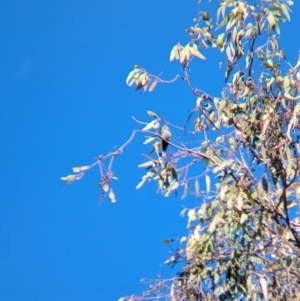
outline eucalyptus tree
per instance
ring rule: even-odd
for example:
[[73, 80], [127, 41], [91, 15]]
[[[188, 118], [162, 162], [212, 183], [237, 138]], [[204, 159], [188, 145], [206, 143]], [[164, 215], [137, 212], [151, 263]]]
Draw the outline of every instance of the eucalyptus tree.
[[[170, 60], [179, 62], [179, 73], [171, 80], [166, 80], [137, 65], [129, 74], [126, 83], [137, 90], [152, 91], [159, 84], [183, 81], [195, 96], [195, 106], [191, 110], [186, 123], [180, 127], [174, 126], [170, 121], [160, 117], [159, 112], [147, 111], [150, 121], [145, 123], [136, 120], [142, 127], [133, 132], [126, 143], [114, 152], [99, 157], [93, 165], [73, 168], [74, 174], [61, 178], [69, 182], [81, 178], [86, 171], [95, 166], [100, 166], [102, 180], [99, 184], [103, 198], [107, 196], [115, 203], [116, 197], [112, 188], [114, 158], [121, 154], [137, 133], [145, 133], [145, 144], [154, 145], [146, 160], [138, 166], [145, 169], [145, 173], [136, 188], [141, 188], [148, 181], [156, 181], [160, 192], [167, 197], [172, 193], [181, 194], [181, 198], [191, 195], [199, 200], [197, 207], [182, 210], [187, 216], [189, 232], [180, 239], [180, 246], [165, 263], [173, 266], [180, 262], [180, 271], [171, 279], [157, 279], [142, 296], [123, 297], [119, 300], [170, 300], [174, 301], [193, 300], [300, 300], [300, 185], [299, 181], [300, 165], [300, 55], [297, 62], [289, 62], [278, 40], [282, 23], [290, 19], [292, 1], [284, 0], [223, 0], [215, 11], [212, 0], [211, 10], [201, 10], [202, 1], [198, 1], [199, 12], [190, 28], [186, 29], [189, 38], [186, 44], [177, 44], [171, 49]], [[190, 74], [195, 59], [204, 60], [207, 51], [218, 51], [225, 62], [224, 71], [225, 85], [214, 95], [205, 92], [205, 87], [198, 88], [191, 83]], [[173, 142], [171, 133], [179, 128], [186, 130], [191, 124], [194, 128], [188, 132], [203, 138], [200, 144], [189, 146]], [[193, 166], [206, 167], [201, 174], [192, 171]], [[199, 182], [203, 178], [206, 189], [200, 189]], [[172, 151], [167, 150], [168, 145], [172, 146]]]

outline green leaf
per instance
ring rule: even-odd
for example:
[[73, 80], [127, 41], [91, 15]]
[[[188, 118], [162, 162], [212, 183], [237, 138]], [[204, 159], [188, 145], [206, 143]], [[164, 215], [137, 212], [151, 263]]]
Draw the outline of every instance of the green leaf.
[[155, 137], [150, 137], [143, 142], [144, 145], [148, 144], [152, 142], [157, 138]]
[[199, 108], [203, 99], [202, 97], [198, 97], [196, 101], [196, 107]]
[[268, 286], [267, 281], [265, 277], [259, 277], [259, 281], [261, 285], [262, 290], [264, 298], [264, 301], [268, 301]]
[[161, 142], [155, 142], [153, 145], [156, 153], [159, 158], [160, 156], [159, 150], [161, 146]]
[[63, 180], [67, 182], [67, 183], [71, 183], [72, 182], [76, 179], [75, 176], [76, 175], [69, 175], [66, 177], [61, 177], [61, 180]]
[[89, 166], [82, 166], [80, 167], [81, 171], [85, 171], [89, 169], [91, 167]]
[[183, 193], [181, 197], [182, 200], [186, 198], [185, 197], [187, 196], [187, 191], [189, 186], [187, 182], [184, 184], [184, 189]]
[[300, 200], [300, 186], [296, 188], [296, 194], [297, 200]]
[[103, 190], [103, 191], [107, 193], [109, 190], [109, 184], [106, 182], [102, 182], [101, 184], [100, 182], [99, 188]]
[[222, 111], [225, 107], [227, 104], [227, 103], [226, 99], [222, 99], [219, 103], [218, 110], [218, 114], [220, 115]]
[[173, 180], [172, 182], [171, 180], [170, 186], [170, 190], [173, 191], [177, 189], [179, 185], [178, 181], [177, 180]]
[[140, 189], [144, 184], [146, 181], [145, 177], [144, 179], [143, 177], [142, 181], [140, 181], [138, 185], [137, 184], [136, 189]]
[[288, 9], [285, 4], [281, 4], [281, 9], [284, 14], [289, 21], [290, 21], [290, 17]]
[[173, 47], [170, 55], [170, 61], [173, 61], [174, 59], [179, 60], [179, 53], [178, 49], [179, 50], [181, 45], [179, 43]]
[[157, 81], [153, 81], [151, 85], [150, 86], [148, 91], [151, 92], [153, 91], [156, 86], [158, 82]]
[[143, 168], [152, 167], [155, 161], [151, 160], [152, 161], [148, 161], [144, 163], [138, 165], [139, 168]]
[[223, 47], [223, 42], [224, 34], [226, 33], [223, 33], [219, 35], [216, 42], [217, 47], [220, 49]]
[[240, 220], [240, 224], [245, 224], [243, 223], [247, 220], [248, 216], [247, 214], [243, 213], [242, 214]]
[[225, 81], [226, 83], [233, 69], [232, 65], [230, 65], [226, 67], [225, 76]]
[[235, 139], [232, 137], [230, 137], [229, 140], [230, 147], [233, 149], [235, 148]]
[[148, 110], [147, 113], [149, 116], [154, 118], [157, 119], [159, 118], [157, 114], [152, 111]]
[[116, 198], [114, 193], [112, 189], [110, 189], [110, 191], [108, 195], [112, 203], [115, 203], [116, 202]]
[[273, 15], [269, 10], [267, 17], [267, 20], [269, 24], [268, 29], [269, 34], [273, 34], [272, 33], [276, 27], [277, 24]]
[[209, 194], [210, 193], [211, 183], [210, 177], [207, 175], [205, 176], [206, 188], [207, 194]]
[[192, 54], [197, 57], [203, 60], [206, 60], [205, 56], [202, 55], [199, 51], [196, 44], [195, 45], [194, 43], [192, 48], [190, 48]]
[[126, 80], [126, 84], [129, 85], [129, 82], [137, 72], [137, 70], [134, 70], [130, 72]]
[[189, 224], [194, 221], [196, 220], [197, 216], [195, 209], [190, 209], [188, 212], [188, 222]]
[[88, 170], [90, 167], [91, 166], [82, 166], [80, 167], [73, 167], [72, 169], [74, 173], [78, 173], [79, 172]]
[[145, 126], [145, 127], [141, 130], [145, 132], [151, 130], [152, 128], [157, 129], [159, 127], [159, 123], [157, 119], [153, 120]]
[[198, 196], [200, 191], [200, 186], [197, 178], [196, 177], [195, 184], [195, 191]]

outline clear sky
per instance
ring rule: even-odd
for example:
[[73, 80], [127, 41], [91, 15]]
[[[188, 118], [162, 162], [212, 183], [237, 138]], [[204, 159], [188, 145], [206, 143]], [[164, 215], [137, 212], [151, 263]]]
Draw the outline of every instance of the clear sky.
[[[196, 0], [108, 1], [81, 0], [11, 1], [0, 2], [0, 136], [1, 191], [0, 212], [0, 301], [47, 301], [116, 300], [121, 296], [140, 293], [144, 288], [139, 282], [140, 278], [168, 277], [176, 272], [163, 264], [169, 253], [169, 247], [161, 244], [161, 240], [180, 237], [186, 233], [186, 220], [178, 216], [183, 206], [193, 207], [196, 201], [191, 198], [182, 200], [173, 196], [165, 198], [156, 193], [155, 183], [147, 184], [138, 192], [135, 188], [144, 172], [136, 166], [144, 161], [141, 154], [149, 151], [148, 146], [143, 146], [141, 138], [136, 139], [115, 162], [114, 169], [119, 181], [113, 184], [118, 199], [116, 205], [106, 200], [99, 205], [99, 173], [97, 169], [90, 172], [80, 181], [67, 186], [59, 178], [70, 173], [73, 166], [91, 164], [97, 155], [107, 153], [127, 140], [132, 130], [140, 127], [132, 121], [132, 116], [142, 120], [149, 120], [145, 110], [152, 110], [172, 122], [182, 125], [187, 115], [187, 110], [193, 108], [196, 99], [183, 83], [157, 86], [154, 92], [142, 94], [126, 86], [125, 80], [134, 63], [138, 64], [157, 74], [164, 70], [163, 77], [170, 80], [180, 69], [179, 64], [169, 62], [170, 49], [179, 41], [184, 44], [189, 40], [183, 29], [189, 27], [198, 10]], [[219, 62], [212, 60], [215, 55], [204, 53], [210, 60], [195, 63], [196, 69], [191, 70], [194, 83], [211, 94], [218, 93], [216, 82]], [[292, 22], [282, 27], [282, 41], [291, 62], [295, 62], [300, 45], [299, 24], [300, 5], [293, 6]]]

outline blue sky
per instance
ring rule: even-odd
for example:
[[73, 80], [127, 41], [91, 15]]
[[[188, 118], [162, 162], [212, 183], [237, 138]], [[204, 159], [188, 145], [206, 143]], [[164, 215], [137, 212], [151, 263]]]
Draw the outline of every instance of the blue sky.
[[[144, 172], [136, 167], [144, 161], [142, 155], [150, 150], [142, 144], [142, 137], [138, 137], [115, 162], [114, 168], [119, 181], [114, 183], [114, 189], [117, 195], [117, 203], [113, 204], [106, 200], [99, 205], [99, 173], [97, 169], [91, 171], [81, 180], [67, 187], [59, 178], [69, 174], [73, 166], [91, 164], [97, 155], [106, 153], [125, 142], [133, 130], [139, 127], [130, 117], [147, 120], [146, 110], [152, 110], [176, 124], [183, 124], [188, 110], [194, 106], [195, 98], [183, 83], [157, 86], [154, 92], [141, 94], [126, 86], [125, 80], [134, 63], [138, 64], [157, 74], [163, 71], [164, 78], [169, 79], [181, 70], [179, 64], [169, 62], [170, 49], [179, 41], [184, 44], [189, 40], [183, 29], [189, 27], [197, 11], [196, 1], [175, 0], [129, 1], [12, 1], [0, 3], [0, 88], [1, 96], [0, 123], [1, 143], [0, 147], [1, 181], [0, 224], [0, 300], [5, 301], [117, 300], [121, 296], [140, 293], [144, 288], [138, 281], [142, 278], [153, 278], [160, 274], [165, 278], [175, 272], [162, 265], [169, 253], [169, 247], [161, 244], [161, 240], [180, 237], [186, 233], [186, 220], [178, 216], [183, 206], [192, 207], [195, 203], [194, 199], [164, 198], [156, 193], [156, 185], [152, 183], [137, 191], [135, 187]], [[193, 82], [210, 93], [218, 91], [216, 81], [219, 63], [211, 61], [215, 54], [205, 53], [209, 60], [195, 63], [195, 69], [191, 70]], [[282, 41], [291, 62], [295, 62], [300, 45], [298, 16], [300, 12], [299, 3], [293, 9], [292, 22], [282, 27]]]

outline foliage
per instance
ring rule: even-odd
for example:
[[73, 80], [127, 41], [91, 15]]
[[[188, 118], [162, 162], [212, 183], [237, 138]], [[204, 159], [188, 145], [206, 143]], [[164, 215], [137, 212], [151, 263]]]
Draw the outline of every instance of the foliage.
[[[299, 182], [300, 166], [300, 56], [295, 65], [289, 62], [279, 44], [278, 38], [281, 22], [290, 20], [292, 1], [282, 0], [262, 0], [257, 2], [242, 0], [222, 0], [215, 14], [204, 10], [200, 11], [193, 26], [186, 30], [191, 40], [184, 46], [178, 43], [171, 49], [170, 60], [178, 60], [183, 71], [173, 79], [166, 81], [136, 65], [126, 80], [129, 86], [135, 85], [136, 90], [151, 91], [160, 83], [170, 83], [182, 79], [195, 95], [196, 104], [187, 121], [194, 119], [193, 135], [204, 134], [204, 139], [200, 146], [190, 147], [176, 145], [160, 131], [162, 125], [175, 126], [152, 111], [147, 111], [152, 121], [144, 123], [143, 129], [134, 131], [130, 139], [115, 152], [101, 157], [93, 165], [76, 168], [74, 174], [61, 179], [69, 182], [82, 177], [85, 171], [98, 164], [102, 177], [101, 187], [103, 198], [106, 194], [115, 202], [115, 197], [111, 187], [113, 161], [139, 132], [149, 134], [144, 144], [155, 142], [146, 162], [138, 166], [147, 170], [137, 188], [142, 187], [145, 182], [151, 180], [157, 181], [159, 190], [165, 195], [182, 190], [182, 199], [189, 193], [201, 199], [201, 206], [189, 209], [185, 208], [183, 214], [187, 213], [190, 234], [181, 239], [179, 248], [165, 263], [173, 266], [179, 262], [184, 264], [175, 278], [167, 280], [159, 279], [141, 296], [129, 296], [121, 300], [170, 300], [174, 301], [193, 300], [300, 300], [300, 186]], [[226, 56], [225, 77], [226, 84], [218, 96], [213, 96], [193, 86], [190, 81], [190, 71], [194, 58], [206, 59], [202, 53], [211, 48]], [[191, 166], [206, 165], [205, 171], [201, 174], [191, 175]], [[173, 146], [175, 153], [161, 151], [163, 141]], [[199, 180], [205, 178], [206, 190], [200, 190]], [[218, 179], [213, 190], [211, 181], [213, 177]], [[108, 158], [109, 162], [108, 169], [103, 166]]]

